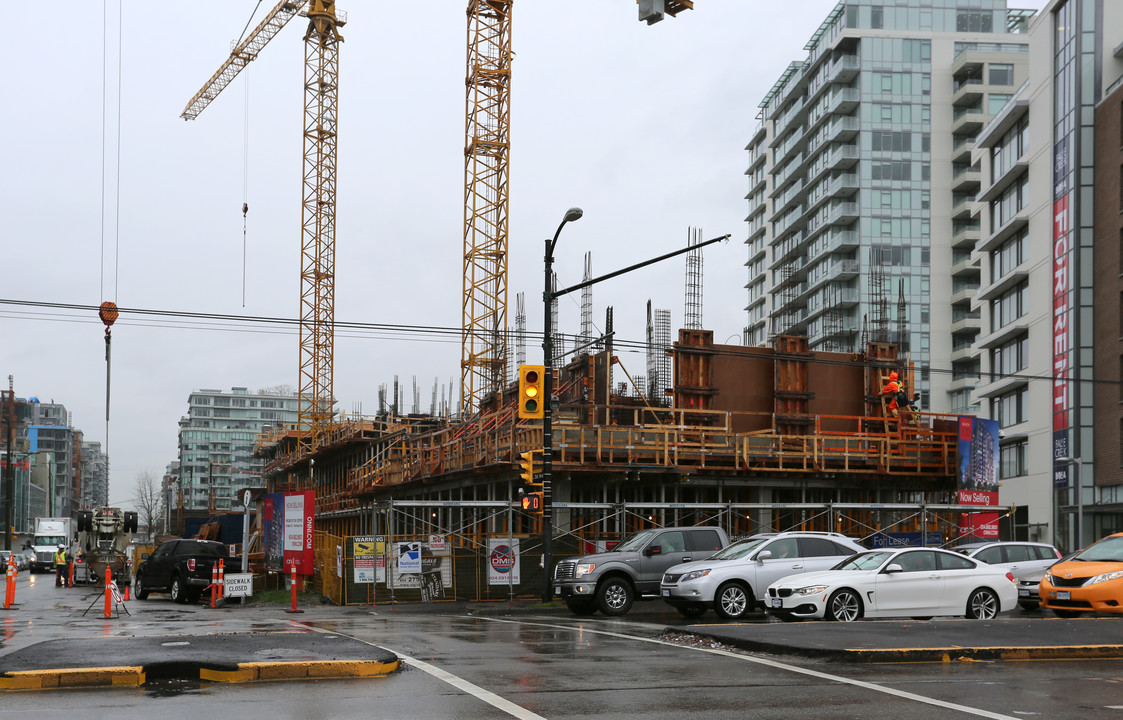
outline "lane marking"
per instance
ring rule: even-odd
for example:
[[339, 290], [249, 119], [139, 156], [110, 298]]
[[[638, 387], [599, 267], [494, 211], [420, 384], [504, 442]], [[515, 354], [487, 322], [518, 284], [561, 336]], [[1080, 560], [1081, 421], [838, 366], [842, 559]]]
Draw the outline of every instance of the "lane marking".
[[290, 620], [280, 621], [321, 633], [344, 636], [393, 653], [413, 667], [417, 668], [446, 683], [520, 720], [547, 720], [547, 719], [447, 671], [398, 651], [337, 630], [329, 630]]
[[655, 639], [608, 631], [591, 629], [583, 626], [579, 628], [549, 623], [530, 622], [475, 616], [462, 616], [475, 620], [480, 620], [517, 625], [531, 625], [558, 629], [574, 632], [589, 633], [708, 653], [758, 664], [784, 671], [791, 672], [834, 682], [845, 684], [906, 699], [994, 720], [1019, 720], [1014, 717], [932, 698], [885, 686], [826, 673], [749, 655], [744, 655], [719, 649], [690, 647]]

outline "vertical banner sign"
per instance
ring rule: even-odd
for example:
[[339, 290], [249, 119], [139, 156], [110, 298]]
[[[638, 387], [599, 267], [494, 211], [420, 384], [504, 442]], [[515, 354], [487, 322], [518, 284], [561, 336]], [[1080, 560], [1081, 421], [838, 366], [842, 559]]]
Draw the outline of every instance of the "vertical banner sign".
[[375, 536], [375, 561], [376, 575], [375, 579], [376, 583], [386, 583], [386, 541], [384, 536]]
[[998, 469], [999, 447], [998, 442], [999, 430], [997, 421], [968, 416], [960, 416], [959, 421], [958, 452], [958, 504], [977, 505], [998, 505]]
[[488, 539], [488, 585], [496, 585], [521, 584], [519, 557], [519, 539]]
[[313, 575], [314, 558], [313, 545], [314, 523], [314, 493], [310, 491], [300, 491], [269, 494], [265, 496], [266, 556], [266, 569], [289, 573], [294, 566], [301, 575]]
[[[1071, 235], [1072, 221], [1070, 204], [1068, 136], [1065, 136], [1055, 146], [1054, 172], [1053, 303], [1052, 347], [1053, 351], [1053, 458], [1070, 457], [1069, 438], [1069, 412], [1071, 407], [1070, 380], [1071, 359], [1070, 302], [1072, 295], [1071, 250]], [[1068, 464], [1053, 461], [1054, 488], [1069, 487]]]
[[[994, 506], [998, 504], [999, 462], [999, 427], [997, 421], [968, 416], [960, 416], [958, 423], [958, 503], [964, 505]], [[970, 534], [982, 537], [998, 537], [998, 512], [988, 513], [965, 513], [960, 523]]]

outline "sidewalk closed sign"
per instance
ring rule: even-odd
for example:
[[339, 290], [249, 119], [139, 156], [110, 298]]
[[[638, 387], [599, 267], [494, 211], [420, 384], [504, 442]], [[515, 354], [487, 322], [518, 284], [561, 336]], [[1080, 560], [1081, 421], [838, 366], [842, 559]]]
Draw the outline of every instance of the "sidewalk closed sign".
[[243, 574], [225, 574], [223, 590], [225, 597], [248, 597], [252, 596], [252, 573], [245, 573]]

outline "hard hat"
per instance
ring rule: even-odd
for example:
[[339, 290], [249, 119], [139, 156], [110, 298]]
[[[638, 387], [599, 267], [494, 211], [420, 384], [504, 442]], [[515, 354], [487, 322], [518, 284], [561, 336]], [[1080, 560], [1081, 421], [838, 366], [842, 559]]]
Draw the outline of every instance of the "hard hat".
[[65, 548], [65, 546], [61, 544], [58, 547], [59, 550], [64, 550]]
[[890, 380], [895, 382], [898, 378], [898, 373], [894, 372], [891, 372], [889, 376]]

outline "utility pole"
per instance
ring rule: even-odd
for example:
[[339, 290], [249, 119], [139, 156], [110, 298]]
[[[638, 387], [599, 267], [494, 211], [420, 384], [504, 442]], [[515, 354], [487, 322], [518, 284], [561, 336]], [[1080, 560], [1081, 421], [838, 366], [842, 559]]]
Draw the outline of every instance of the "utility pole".
[[9, 390], [7, 394], [6, 432], [6, 458], [5, 467], [6, 473], [4, 493], [5, 505], [4, 550], [12, 550], [12, 531], [14, 519], [14, 487], [15, 483], [14, 466], [14, 383], [13, 376], [9, 374]]
[[[551, 602], [553, 595], [552, 569], [553, 501], [552, 464], [553, 444], [552, 430], [554, 349], [552, 339], [552, 302], [560, 296], [676, 256], [688, 252], [697, 251], [706, 246], [730, 238], [729, 234], [694, 244], [592, 279], [586, 279], [582, 282], [563, 289], [556, 289], [553, 280], [553, 255], [559, 235], [565, 224], [581, 218], [583, 214], [582, 209], [574, 207], [568, 210], [553, 237], [545, 239], [544, 268], [544, 317], [543, 348], [545, 375], [543, 384], [544, 392], [542, 486], [542, 549], [543, 577], [542, 602]], [[609, 361], [611, 364], [611, 345], [609, 345]], [[610, 422], [610, 418], [606, 416], [605, 423]]]

